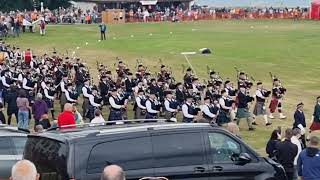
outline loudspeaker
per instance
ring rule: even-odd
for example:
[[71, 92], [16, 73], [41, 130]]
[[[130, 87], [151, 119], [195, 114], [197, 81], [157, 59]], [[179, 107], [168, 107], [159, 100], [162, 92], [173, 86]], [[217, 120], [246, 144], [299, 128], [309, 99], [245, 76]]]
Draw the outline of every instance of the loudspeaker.
[[208, 48], [202, 48], [198, 50], [201, 52], [199, 53], [204, 54], [211, 54], [211, 50]]

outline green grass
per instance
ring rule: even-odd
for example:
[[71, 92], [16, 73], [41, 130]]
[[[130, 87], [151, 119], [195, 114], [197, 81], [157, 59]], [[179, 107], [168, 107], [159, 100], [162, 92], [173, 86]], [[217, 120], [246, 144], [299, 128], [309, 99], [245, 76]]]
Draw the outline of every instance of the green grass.
[[[46, 52], [51, 53], [54, 48], [63, 55], [68, 51], [70, 57], [73, 51], [87, 63], [92, 68], [91, 72], [96, 75], [96, 61], [102, 62], [113, 69], [116, 57], [120, 57], [133, 70], [135, 66], [137, 58], [142, 59], [144, 64], [151, 70], [157, 72], [160, 66], [159, 59], [160, 57], [164, 64], [168, 64], [179, 81], [182, 77], [183, 65], [187, 66], [187, 62], [180, 53], [184, 51], [197, 51], [201, 48], [207, 47], [214, 51], [212, 55], [193, 55], [188, 57], [200, 79], [207, 78], [206, 64], [220, 72], [223, 78], [235, 79], [236, 73], [233, 67], [236, 66], [250, 74], [257, 80], [262, 80], [267, 88], [271, 88], [270, 70], [279, 77], [288, 91], [283, 104], [288, 117], [285, 121], [275, 120], [272, 126], [267, 128], [260, 124], [255, 132], [247, 132], [245, 122], [241, 126], [243, 139], [259, 152], [264, 154], [264, 148], [272, 129], [278, 126], [291, 127], [293, 114], [296, 104], [302, 100], [305, 104], [305, 112], [307, 120], [310, 120], [315, 100], [319, 94], [318, 74], [320, 62], [319, 54], [320, 46], [320, 21], [304, 21], [294, 22], [290, 20], [261, 20], [257, 21], [249, 20], [245, 21], [239, 20], [222, 20], [220, 21], [205, 21], [178, 23], [144, 23], [108, 25], [108, 40], [98, 43], [99, 34], [97, 25], [76, 25], [72, 26], [66, 25], [62, 26], [58, 25], [48, 26], [46, 36], [42, 37], [37, 33], [33, 34], [27, 33], [20, 38], [11, 39], [7, 41], [24, 49], [31, 47], [35, 54], [40, 55]], [[263, 120], [258, 118], [258, 123], [263, 124]], [[77, 45], [81, 48], [76, 50]], [[90, 44], [85, 45], [86, 41]]]

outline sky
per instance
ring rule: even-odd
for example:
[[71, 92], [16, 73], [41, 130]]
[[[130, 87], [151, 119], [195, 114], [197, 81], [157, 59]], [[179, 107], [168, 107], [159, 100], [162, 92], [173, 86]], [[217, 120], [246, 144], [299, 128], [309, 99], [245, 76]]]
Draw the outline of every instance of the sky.
[[299, 6], [300, 7], [309, 7], [310, 1], [311, 0], [195, 0], [194, 2], [199, 5], [206, 5], [220, 7], [228, 7], [233, 6], [231, 7], [240, 6], [264, 6], [283, 7], [295, 7]]

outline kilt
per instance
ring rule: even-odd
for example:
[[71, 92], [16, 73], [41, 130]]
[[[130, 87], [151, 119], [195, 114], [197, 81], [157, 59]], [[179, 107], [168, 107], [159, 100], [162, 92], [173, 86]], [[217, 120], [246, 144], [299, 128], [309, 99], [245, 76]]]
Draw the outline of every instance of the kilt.
[[229, 123], [231, 121], [230, 118], [230, 114], [228, 112], [221, 110], [218, 115], [217, 118], [216, 122], [217, 122], [218, 125], [223, 125], [221, 124]]
[[265, 104], [265, 102], [256, 102], [253, 112], [253, 113], [255, 116], [262, 115], [266, 115]]
[[135, 119], [145, 119], [146, 115], [146, 110], [143, 110], [138, 107], [137, 106], [135, 113]]
[[313, 122], [310, 127], [309, 129], [312, 131], [319, 130], [320, 130], [320, 122], [313, 121]]
[[147, 112], [145, 116], [145, 119], [158, 119], [157, 113], [156, 115], [154, 115], [152, 114]]
[[122, 120], [122, 114], [120, 110], [119, 111], [115, 110], [110, 110], [110, 115], [109, 113], [108, 121], [111, 121]]
[[83, 98], [83, 102], [82, 106], [83, 114], [86, 115], [88, 113], [90, 105], [89, 99], [87, 98]]
[[279, 101], [276, 97], [272, 97], [269, 107], [271, 113], [275, 112], [276, 109], [278, 105]]
[[60, 101], [60, 105], [65, 106], [63, 105], [67, 103], [67, 99], [66, 98], [65, 93], [61, 93]]
[[95, 116], [95, 112], [97, 108], [93, 106], [89, 105], [89, 107], [87, 113], [85, 114], [87, 119], [88, 118], [89, 118], [91, 122], [92, 118], [93, 120]]
[[189, 118], [183, 117], [183, 118], [182, 122], [187, 123], [192, 123], [193, 122], [193, 118]]
[[237, 111], [236, 117], [239, 118], [246, 118], [251, 117], [251, 115], [248, 109], [249, 108], [238, 108]]
[[52, 100], [45, 98], [44, 101], [46, 102], [48, 109], [53, 109], [54, 108], [54, 104]]
[[164, 114], [165, 119], [170, 120], [171, 118], [175, 118], [176, 117], [176, 113], [168, 112], [170, 111], [165, 111], [165, 116]]

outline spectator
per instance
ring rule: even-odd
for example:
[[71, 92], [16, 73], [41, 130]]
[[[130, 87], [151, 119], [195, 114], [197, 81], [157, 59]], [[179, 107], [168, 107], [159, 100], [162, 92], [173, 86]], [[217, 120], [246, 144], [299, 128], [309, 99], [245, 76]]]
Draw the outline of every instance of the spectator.
[[26, 92], [24, 90], [20, 90], [19, 92], [19, 96], [16, 101], [17, 102], [18, 112], [18, 128], [27, 129], [28, 129], [29, 121], [29, 109], [30, 109], [29, 105], [29, 101], [26, 97]]
[[46, 27], [45, 22], [44, 20], [41, 20], [39, 25], [40, 27], [40, 35], [43, 36], [45, 35], [45, 25]]
[[266, 148], [266, 152], [268, 155], [268, 157], [274, 160], [276, 160], [275, 152], [276, 150], [276, 145], [279, 141], [280, 142], [281, 137], [281, 133], [277, 128], [276, 130], [273, 130], [272, 134], [271, 132], [271, 136], [267, 144]]
[[40, 176], [37, 172], [36, 168], [34, 164], [28, 160], [20, 160], [12, 167], [11, 176], [10, 180], [39, 180]]
[[303, 110], [304, 105], [302, 102], [297, 105], [297, 108], [294, 114], [294, 118], [293, 129], [298, 128], [301, 130], [301, 138], [300, 138], [302, 141], [304, 147], [306, 147], [305, 134], [305, 130], [306, 126], [305, 117]]
[[77, 111], [77, 107], [75, 106], [73, 106], [73, 111], [75, 118], [75, 119], [76, 124], [83, 124], [84, 122], [83, 123], [83, 118], [79, 112]]
[[105, 23], [101, 23], [99, 26], [101, 36], [101, 40], [106, 40], [106, 36], [105, 33], [107, 29], [106, 24]]
[[292, 129], [288, 128], [285, 132], [285, 140], [276, 144], [276, 148], [277, 152], [276, 154], [278, 163], [279, 163], [284, 167], [288, 179], [291, 180], [293, 179], [294, 171], [294, 160], [298, 152], [298, 147], [290, 141], [293, 135]]
[[125, 174], [122, 168], [116, 165], [111, 165], [106, 167], [105, 167], [103, 171], [101, 176], [101, 180], [125, 180]]
[[35, 120], [35, 126], [38, 125], [40, 120], [42, 116], [43, 115], [48, 113], [48, 108], [47, 103], [43, 100], [42, 99], [42, 94], [40, 93], [38, 93], [35, 99], [35, 101], [32, 107], [32, 111], [34, 116], [33, 116]]
[[40, 125], [36, 125], [35, 127], [35, 131], [36, 133], [40, 133], [44, 132], [44, 130], [43, 126], [39, 124]]
[[41, 126], [45, 129], [49, 129], [51, 126], [50, 119], [49, 121], [48, 114], [43, 114], [41, 117], [40, 122], [39, 120], [39, 125], [43, 125]]
[[95, 117], [96, 118], [92, 119], [91, 123], [96, 125], [100, 123], [103, 125], [105, 122], [104, 118], [102, 117], [101, 112], [100, 110], [96, 110], [95, 113]]
[[299, 128], [295, 128], [294, 130], [293, 128], [293, 135], [291, 139], [291, 142], [297, 146], [298, 148], [298, 152], [294, 160], [294, 173], [293, 180], [298, 180], [297, 164], [298, 157], [300, 153], [302, 150], [302, 145], [299, 139], [300, 139], [301, 135], [301, 130]]
[[[76, 127], [75, 125], [76, 121], [75, 123], [75, 117], [73, 113], [73, 105], [69, 103], [66, 103], [64, 106], [64, 111], [58, 115], [58, 127], [62, 129], [70, 128], [74, 128]], [[67, 126], [65, 127], [62, 126]]]
[[17, 87], [13, 85], [11, 85], [9, 90], [6, 96], [7, 108], [8, 125], [11, 125], [11, 119], [13, 114], [14, 114], [16, 119], [16, 123], [18, 124], [18, 114], [17, 99], [17, 91], [16, 89]]
[[309, 147], [308, 147], [301, 152], [298, 158], [297, 166], [298, 170], [298, 175], [304, 180], [316, 180], [320, 179], [320, 160], [319, 143], [320, 139], [318, 137], [314, 136], [313, 135], [310, 139], [310, 142]]

